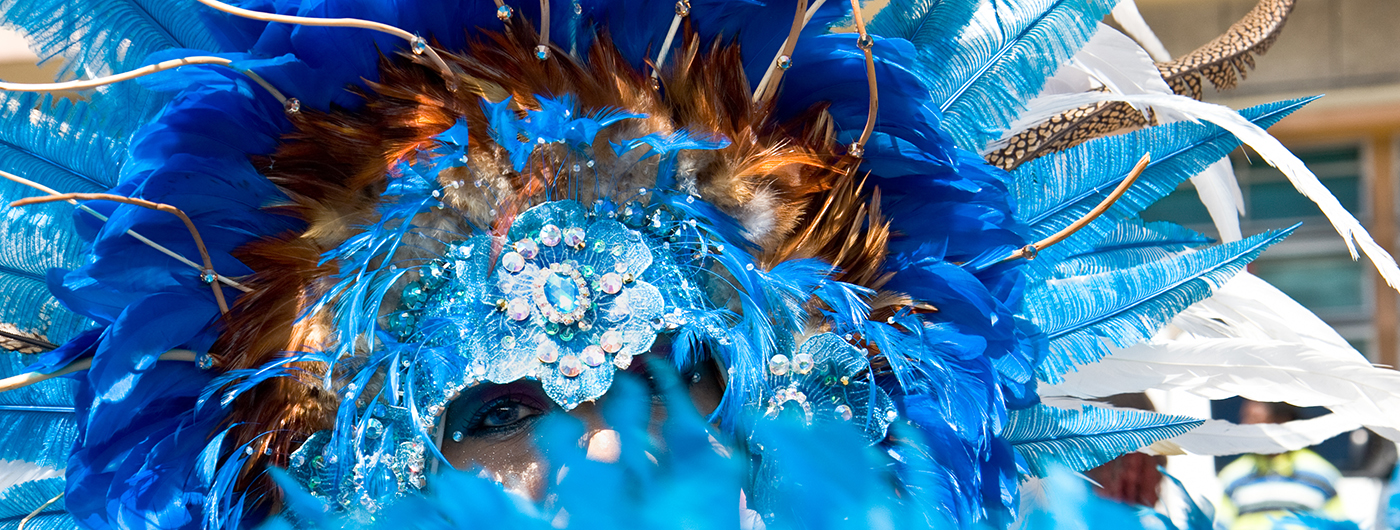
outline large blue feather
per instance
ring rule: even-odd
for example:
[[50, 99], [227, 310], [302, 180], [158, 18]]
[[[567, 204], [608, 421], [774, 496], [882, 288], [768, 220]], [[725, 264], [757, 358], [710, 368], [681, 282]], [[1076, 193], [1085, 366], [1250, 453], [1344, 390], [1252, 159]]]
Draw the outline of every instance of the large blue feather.
[[962, 29], [969, 23], [978, 6], [978, 2], [949, 0], [892, 0], [873, 17], [867, 26], [867, 33], [887, 38], [898, 38], [910, 41], [914, 46], [929, 55], [950, 55], [957, 52], [950, 47], [957, 46], [957, 38]]
[[1058, 279], [1082, 275], [1095, 274], [1133, 267], [1169, 257], [1188, 248], [1214, 243], [1212, 239], [1187, 228], [1167, 222], [1145, 223], [1135, 218], [1123, 221], [1091, 250], [1070, 256], [1056, 266], [1055, 274]]
[[0, 530], [13, 530], [18, 528], [22, 520], [34, 514], [25, 524], [26, 530], [69, 530], [77, 527], [75, 520], [64, 508], [64, 504], [60, 501], [52, 503], [35, 513], [44, 504], [64, 492], [64, 480], [61, 476], [21, 483], [10, 487], [0, 493]]
[[1048, 281], [1026, 292], [1026, 312], [1050, 340], [1050, 352], [1038, 370], [1038, 379], [1054, 383], [1075, 365], [1096, 361], [1110, 353], [1104, 339], [1110, 340], [1119, 347], [1126, 347], [1147, 339], [1181, 310], [1205, 298], [1271, 245], [1291, 233], [1296, 226], [1285, 230], [1267, 232], [1239, 241], [1223, 244], [1135, 267], [1100, 274]]
[[1182, 434], [1202, 424], [1203, 420], [1144, 411], [1112, 409], [1085, 406], [1079, 410], [1053, 408], [1042, 404], [1031, 408], [1012, 411], [1002, 435], [1025, 461], [1032, 475], [1044, 477], [1053, 466], [1057, 465], [1080, 471], [1096, 467], [1120, 455], [1168, 438]]
[[921, 50], [920, 64], [934, 94], [934, 101], [944, 114], [943, 126], [962, 148], [976, 151], [998, 136], [1023, 108], [1024, 102], [1036, 96], [1046, 80], [1092, 36], [1099, 22], [1115, 5], [1117, 0], [980, 0], [970, 22], [957, 37], [957, 46], [932, 46]]
[[[77, 431], [74, 416], [74, 381], [67, 379], [53, 379], [30, 386], [0, 393], [0, 460], [18, 460], [61, 469], [65, 467]], [[0, 355], [0, 375], [11, 376], [25, 372], [28, 359], [12, 354]]]
[[[1041, 252], [1028, 268], [1031, 275], [1047, 276], [1057, 263], [1067, 256], [1088, 251], [1123, 219], [1130, 218], [1176, 189], [1177, 185], [1226, 155], [1239, 144], [1239, 140], [1223, 129], [1210, 124], [1179, 122], [1087, 142], [1074, 148], [1027, 163], [1014, 171], [1018, 217], [1030, 227], [1032, 240], [1040, 240], [1068, 226], [1085, 215], [1115, 188], [1144, 154], [1151, 154], [1152, 160], [1134, 185], [1103, 215], [1064, 241]], [[1266, 128], [1316, 98], [1305, 98], [1261, 105], [1240, 111], [1240, 115]]]

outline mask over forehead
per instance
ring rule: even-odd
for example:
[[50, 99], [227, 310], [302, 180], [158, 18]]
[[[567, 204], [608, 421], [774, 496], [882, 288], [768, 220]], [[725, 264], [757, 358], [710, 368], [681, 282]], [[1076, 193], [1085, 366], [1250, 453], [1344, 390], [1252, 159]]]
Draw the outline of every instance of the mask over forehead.
[[[477, 126], [464, 116], [389, 167], [371, 222], [323, 255], [323, 262], [335, 265], [328, 289], [308, 314], [330, 328], [323, 357], [344, 368], [328, 371], [344, 379], [338, 422], [299, 449], [291, 469], [325, 496], [358, 498], [372, 507], [424, 482], [424, 467], [448, 405], [463, 391], [482, 384], [537, 380], [549, 398], [565, 410], [603, 397], [619, 372], [646, 356], [662, 334], [671, 346], [661, 360], [682, 367], [712, 360], [726, 369], [725, 397], [717, 416], [732, 424], [744, 417], [790, 415], [806, 422], [856, 422], [872, 442], [881, 439], [897, 412], [886, 393], [871, 383], [866, 355], [845, 339], [822, 331], [823, 321], [804, 304], [823, 295], [854, 296], [862, 289], [830, 279], [831, 266], [815, 260], [790, 260], [775, 267], [760, 261], [772, 222], [711, 201], [736, 203], [733, 197], [706, 197], [705, 172], [720, 164], [705, 161], [734, 155], [731, 139], [717, 132], [689, 130], [648, 115], [609, 108], [583, 109], [573, 96], [537, 97], [527, 106], [509, 98], [494, 102], [483, 96]], [[378, 477], [379, 485], [336, 486], [348, 477]], [[346, 467], [326, 464], [331, 454], [355, 457]]]

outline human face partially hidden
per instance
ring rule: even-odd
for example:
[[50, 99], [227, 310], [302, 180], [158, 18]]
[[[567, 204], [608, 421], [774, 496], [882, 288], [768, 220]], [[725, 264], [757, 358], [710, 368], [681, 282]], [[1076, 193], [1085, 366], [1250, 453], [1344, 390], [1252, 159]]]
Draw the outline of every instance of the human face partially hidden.
[[[465, 392], [449, 406], [445, 420], [442, 453], [457, 469], [470, 469], [478, 465], [507, 489], [537, 500], [542, 499], [547, 485], [545, 477], [549, 468], [546, 456], [534, 444], [535, 426], [546, 414], [560, 409], [548, 397], [536, 381], [519, 381], [502, 385], [481, 385]], [[588, 458], [605, 462], [615, 460], [619, 451], [616, 433], [608, 428], [599, 414], [599, 408], [610, 397], [606, 394], [599, 403], [584, 403], [567, 413], [584, 422], [587, 430], [581, 443], [586, 444]], [[688, 373], [681, 375], [693, 404], [702, 415], [708, 415], [717, 407], [724, 389], [712, 362], [705, 362]], [[628, 372], [647, 381], [652, 396], [651, 425], [653, 436], [658, 436], [660, 426], [666, 415], [666, 408], [645, 363], [635, 363]]]

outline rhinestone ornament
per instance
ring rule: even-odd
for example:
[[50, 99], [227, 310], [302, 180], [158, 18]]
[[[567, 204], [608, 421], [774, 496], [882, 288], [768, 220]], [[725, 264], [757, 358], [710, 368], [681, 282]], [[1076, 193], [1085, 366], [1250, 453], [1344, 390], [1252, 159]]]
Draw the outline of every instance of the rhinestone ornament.
[[631, 366], [633, 359], [633, 355], [624, 353], [616, 355], [613, 362], [617, 369], [626, 370]]
[[853, 417], [853, 412], [850, 406], [843, 404], [836, 407], [835, 410], [836, 416], [840, 419], [844, 421], [850, 421]]
[[540, 229], [539, 238], [540, 242], [546, 246], [551, 247], [557, 246], [561, 242], [562, 236], [562, 231], [558, 226], [551, 224], [547, 224]]
[[517, 252], [508, 252], [501, 257], [501, 266], [511, 273], [518, 273], [524, 269], [526, 258], [521, 254]]
[[503, 22], [508, 20], [513, 14], [513, 9], [509, 6], [503, 5], [497, 8], [496, 14], [497, 18]]
[[545, 45], [540, 45], [536, 47], [535, 55], [537, 59], [542, 61], [548, 59], [550, 55], [550, 49]]
[[301, 110], [301, 102], [296, 98], [288, 98], [284, 104], [284, 109], [286, 113], [291, 114], [298, 114]]
[[622, 338], [622, 333], [615, 330], [610, 330], [602, 334], [600, 341], [600, 346], [602, 350], [608, 353], [617, 353], [623, 347]]
[[528, 260], [533, 260], [538, 255], [539, 249], [538, 245], [535, 241], [528, 239], [524, 239], [514, 244], [515, 251]]
[[599, 287], [604, 293], [612, 295], [618, 294], [621, 290], [623, 285], [623, 280], [620, 274], [613, 272], [603, 274], [599, 281]]
[[583, 372], [583, 364], [578, 357], [573, 355], [566, 355], [559, 360], [559, 369], [561, 374], [567, 377], [576, 377]]
[[782, 376], [788, 373], [790, 366], [789, 358], [785, 355], [781, 354], [776, 354], [769, 359], [768, 364], [768, 368], [771, 374], [777, 376]]
[[585, 232], [582, 228], [575, 227], [564, 230], [563, 235], [563, 241], [564, 245], [571, 248], [580, 249], [584, 244], [585, 236]]
[[792, 370], [798, 374], [805, 375], [809, 373], [814, 366], [814, 360], [812, 355], [808, 353], [798, 353], [792, 357]]
[[676, 16], [681, 17], [685, 17], [689, 15], [691, 8], [688, 1], [683, 0], [676, 2], [675, 7], [675, 12]]
[[596, 345], [590, 345], [585, 347], [581, 354], [581, 358], [584, 363], [591, 367], [596, 367], [601, 365], [606, 360], [602, 348]]
[[536, 355], [539, 361], [543, 363], [552, 363], [558, 360], [558, 348], [553, 341], [545, 340], [539, 343], [536, 349]]
[[528, 301], [518, 298], [510, 301], [507, 306], [507, 314], [512, 320], [519, 321], [524, 321], [530, 317], [530, 307]]
[[786, 55], [783, 55], [778, 58], [777, 65], [778, 69], [787, 70], [792, 66], [792, 62], [790, 57]]

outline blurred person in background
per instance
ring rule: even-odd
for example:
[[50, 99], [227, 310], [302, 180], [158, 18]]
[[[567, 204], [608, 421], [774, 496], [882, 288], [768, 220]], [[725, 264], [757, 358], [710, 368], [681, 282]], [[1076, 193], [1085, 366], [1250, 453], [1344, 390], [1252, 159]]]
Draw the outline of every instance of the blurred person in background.
[[[1346, 517], [1335, 484], [1342, 476], [1336, 467], [1308, 448], [1271, 455], [1251, 454], [1241, 456], [1221, 470], [1218, 477], [1225, 492], [1218, 511], [1218, 518], [1232, 530], [1273, 529], [1277, 520], [1295, 514], [1341, 520]], [[1240, 409], [1241, 424], [1282, 423], [1298, 419], [1299, 409], [1285, 403], [1268, 403], [1245, 400]]]

